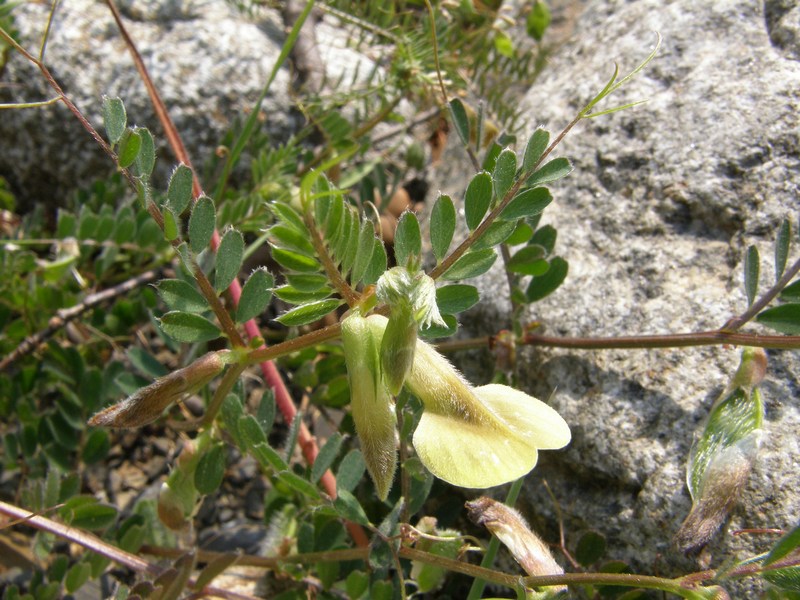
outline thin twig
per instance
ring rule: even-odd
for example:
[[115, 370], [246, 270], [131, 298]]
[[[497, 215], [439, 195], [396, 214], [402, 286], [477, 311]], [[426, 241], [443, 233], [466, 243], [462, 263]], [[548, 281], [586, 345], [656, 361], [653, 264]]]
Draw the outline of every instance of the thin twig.
[[[537, 334], [526, 334], [517, 342], [520, 344], [543, 347], [595, 350], [610, 349], [645, 349], [691, 347], [723, 345], [745, 346], [788, 350], [800, 348], [800, 336], [767, 335], [729, 332], [720, 330], [654, 335], [638, 335], [611, 337], [571, 337], [549, 336]], [[481, 336], [474, 338], [441, 342], [436, 345], [438, 351], [444, 353], [490, 347], [494, 336]]]
[[721, 345], [749, 346], [773, 349], [800, 349], [800, 336], [786, 336], [732, 333], [719, 330], [692, 333], [610, 337], [571, 338], [528, 334], [523, 337], [521, 343], [529, 345], [578, 349], [629, 349], [670, 348]]
[[[520, 584], [530, 587], [585, 584], [604, 584], [682, 592], [705, 581], [712, 581], [721, 576], [728, 578], [752, 576], [761, 573], [800, 565], [800, 556], [792, 555], [766, 566], [756, 562], [741, 565], [726, 573], [710, 570], [693, 573], [677, 579], [630, 574], [592, 573], [569, 573], [557, 575], [521, 577], [434, 554], [403, 545], [398, 550], [399, 557], [416, 561], [509, 587], [515, 588]], [[356, 560], [368, 560], [369, 548], [352, 548], [340, 550], [299, 554], [271, 558], [248, 555], [239, 555], [237, 565], [276, 569], [288, 564], [316, 564], [322, 562], [346, 562]], [[141, 553], [178, 559], [184, 552], [179, 549], [146, 546], [141, 547]], [[197, 550], [198, 561], [207, 562], [224, 555], [222, 553]]]
[[721, 331], [736, 331], [752, 319], [776, 297], [789, 283], [800, 270], [800, 258], [787, 270], [786, 270], [781, 278], [742, 314], [731, 319], [722, 326]]
[[[32, 55], [12, 38], [5, 30], [0, 27], [0, 37], [10, 45], [38, 68], [50, 86], [57, 94], [59, 98], [67, 107], [84, 128], [107, 155], [117, 164], [119, 159], [113, 150], [86, 118], [83, 114], [65, 93], [44, 63]], [[120, 169], [126, 178], [131, 186], [136, 190], [136, 181], [128, 169]]]
[[372, 138], [372, 144], [375, 145], [411, 130], [415, 127], [429, 121], [439, 115], [442, 110], [438, 107], [433, 107], [421, 113], [409, 122], [400, 124], [392, 127], [382, 134]]
[[0, 372], [4, 371], [23, 357], [32, 352], [51, 337], [68, 323], [97, 306], [128, 293], [161, 277], [162, 273], [157, 270], [150, 270], [110, 288], [89, 295], [76, 305], [72, 307], [57, 310], [55, 315], [51, 317], [46, 328], [24, 339], [17, 348], [0, 361]]
[[[157, 577], [168, 569], [151, 563], [135, 555], [120, 549], [106, 542], [92, 534], [73, 527], [62, 524], [45, 517], [19, 507], [0, 501], [0, 514], [18, 521], [16, 525], [23, 524], [55, 535], [63, 539], [81, 546], [116, 563], [135, 571]], [[233, 600], [256, 600], [254, 597], [222, 589], [208, 584], [203, 590], [206, 596], [211, 596]], [[195, 585], [197, 579], [192, 577], [188, 581], [188, 587]]]

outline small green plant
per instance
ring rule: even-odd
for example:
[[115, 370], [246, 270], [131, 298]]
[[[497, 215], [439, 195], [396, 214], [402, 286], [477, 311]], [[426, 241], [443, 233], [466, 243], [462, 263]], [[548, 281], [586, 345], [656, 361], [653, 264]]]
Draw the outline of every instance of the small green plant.
[[[536, 335], [521, 320], [522, 308], [554, 292], [568, 275], [568, 263], [555, 253], [557, 232], [539, 220], [553, 199], [550, 186], [571, 172], [570, 160], [552, 154], [579, 121], [629, 107], [597, 107], [655, 57], [658, 48], [621, 80], [616, 69], [606, 85], [556, 137], [539, 128], [517, 147], [512, 135], [488, 135], [486, 114], [448, 92], [502, 75], [479, 74], [486, 64], [518, 56], [490, 10], [459, 2], [441, 13], [393, 3], [367, 4], [351, 19], [362, 30], [394, 41], [391, 74], [375, 93], [304, 101], [310, 125], [280, 148], [256, 137], [257, 106], [232, 136], [212, 192], [207, 195], [169, 119], [163, 122], [179, 159], [165, 190], [152, 186], [156, 144], [147, 128], [129, 126], [122, 99], [103, 99], [104, 140], [62, 92], [42, 60], [25, 51], [0, 21], [0, 38], [33, 63], [119, 167], [120, 176], [96, 187], [60, 213], [52, 235], [32, 216], [3, 244], [0, 313], [3, 380], [0, 395], [4, 449], [2, 470], [21, 479], [15, 503], [0, 502], [0, 514], [36, 527], [33, 549], [38, 558], [56, 555], [46, 570], [37, 570], [23, 592], [9, 585], [5, 597], [49, 598], [76, 591], [114, 562], [137, 572], [137, 579], [117, 586], [115, 598], [240, 597], [220, 584], [218, 577], [235, 564], [254, 566], [279, 574], [287, 589], [269, 595], [279, 598], [321, 597], [392, 598], [423, 594], [465, 595], [448, 572], [466, 573], [473, 581], [468, 599], [481, 598], [485, 581], [505, 586], [522, 598], [555, 598], [568, 589], [582, 597], [643, 597], [641, 590], [655, 590], [689, 599], [723, 598], [725, 581], [742, 576], [759, 576], [790, 596], [798, 590], [798, 531], [793, 529], [764, 555], [718, 569], [672, 578], [626, 573], [627, 565], [605, 560], [605, 539], [595, 531], [586, 532], [570, 557], [576, 572], [564, 573], [546, 546], [515, 511], [486, 497], [467, 503], [469, 516], [496, 536], [486, 545], [434, 520], [431, 491], [448, 485], [480, 489], [512, 483], [506, 503], [512, 506], [541, 449], [559, 449], [570, 442], [569, 426], [551, 407], [508, 384], [471, 385], [427, 340], [443, 340], [458, 331], [457, 316], [480, 301], [478, 288], [466, 282], [487, 272], [502, 257], [515, 321], [503, 344], [558, 344], [563, 341]], [[372, 130], [410, 89], [419, 102], [440, 103], [475, 170], [460, 199], [440, 194], [432, 205], [427, 229], [411, 210], [400, 215], [389, 252], [383, 240], [375, 197], [392, 191], [392, 171], [368, 152]], [[759, 384], [767, 365], [762, 350], [747, 348], [730, 386], [719, 398], [689, 460], [688, 482], [695, 505], [677, 539], [685, 551], [704, 546], [726, 517], [750, 469], [763, 425]], [[712, 343], [798, 348], [797, 262], [787, 268], [792, 230], [785, 222], [776, 245], [776, 284], [758, 297], [758, 252], [749, 249], [744, 283], [751, 307], [716, 331], [657, 339], [579, 340], [573, 345], [643, 347]], [[230, 466], [244, 458], [256, 464], [268, 488], [263, 501], [266, 541], [259, 556], [205, 552], [190, 533], [204, 498], [221, 498]], [[182, 440], [155, 497], [121, 508], [88, 492], [79, 474], [107, 459], [117, 441], [107, 428], [144, 428], [138, 435]], [[308, 396], [311, 410], [340, 416], [321, 448], [293, 400], [280, 369]], [[228, 176], [250, 144], [256, 145], [250, 187], [233, 188]], [[524, 578], [490, 568], [501, 541], [527, 573]], [[536, 2], [525, 17], [528, 33], [537, 41], [550, 20], [544, 3]], [[292, 28], [262, 100], [314, 4], [310, 1]], [[737, 331], [752, 318], [790, 336], [752, 336]], [[258, 265], [239, 283], [246, 259], [266, 244], [272, 266]], [[364, 110], [350, 122], [326, 102], [362, 101]], [[67, 343], [60, 332], [73, 321], [84, 326], [79, 343]], [[453, 61], [461, 53], [477, 57], [464, 76]], [[484, 551], [483, 569], [459, 559], [474, 550]], [[258, 367], [268, 390], [260, 392], [247, 375]], [[135, 346], [130, 331], [142, 327], [153, 339]], [[61, 549], [63, 539], [90, 550], [78, 556]], [[316, 130], [326, 142], [310, 151], [306, 142]], [[282, 440], [274, 440], [277, 420], [287, 426]], [[167, 567], [141, 557], [159, 556], [173, 560]], [[200, 397], [194, 414], [187, 400]], [[779, 293], [784, 304], [769, 306]]]

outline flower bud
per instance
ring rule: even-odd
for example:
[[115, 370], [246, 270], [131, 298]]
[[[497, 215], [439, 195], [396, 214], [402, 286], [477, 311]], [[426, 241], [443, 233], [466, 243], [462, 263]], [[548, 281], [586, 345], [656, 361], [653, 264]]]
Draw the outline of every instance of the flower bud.
[[680, 550], [687, 554], [697, 553], [710, 541], [725, 521], [746, 483], [757, 455], [763, 433], [762, 426], [764, 407], [758, 385], [763, 379], [766, 371], [766, 355], [762, 349], [743, 349], [740, 365], [727, 388], [714, 403], [701, 436], [693, 444], [687, 469], [687, 483], [693, 502], [691, 511], [675, 536], [675, 543]]
[[[481, 497], [475, 500], [466, 503], [470, 519], [478, 525], [483, 525], [505, 545], [516, 560], [530, 576], [559, 575], [564, 573], [563, 568], [555, 561], [546, 544], [532, 531], [519, 513], [513, 509], [488, 497]], [[568, 589], [563, 585], [547, 588], [555, 592]]]
[[195, 441], [187, 440], [175, 462], [174, 467], [159, 491], [157, 504], [159, 519], [169, 528], [176, 531], [183, 529], [196, 510], [199, 494], [194, 485], [194, 475], [202, 453], [202, 448], [206, 446], [209, 439], [208, 434], [204, 434]]
[[746, 484], [760, 444], [762, 430], [756, 430], [733, 445], [721, 449], [713, 456], [704, 473], [701, 494], [695, 500], [691, 510], [674, 537], [675, 545], [686, 554], [695, 554], [708, 544], [725, 521]]
[[434, 281], [422, 271], [413, 277], [405, 267], [394, 267], [383, 274], [376, 285], [376, 297], [390, 307], [390, 315], [380, 347], [382, 374], [390, 393], [398, 395], [413, 363], [419, 325], [427, 327], [434, 323], [445, 326], [436, 303], [436, 290]]
[[376, 487], [380, 499], [385, 499], [388, 495], [393, 479], [397, 461], [395, 433], [396, 429], [396, 417], [390, 395], [380, 377], [380, 367], [378, 351], [378, 344], [365, 318], [355, 311], [341, 322], [342, 340], [350, 387], [351, 401], [351, 410], [367, 468]]
[[126, 428], [141, 427], [156, 420], [168, 406], [180, 399], [184, 394], [193, 393], [208, 383], [223, 371], [231, 355], [228, 350], [208, 353], [187, 366], [158, 379], [150, 385], [139, 390], [124, 400], [95, 414], [87, 423], [91, 426], [104, 426]]

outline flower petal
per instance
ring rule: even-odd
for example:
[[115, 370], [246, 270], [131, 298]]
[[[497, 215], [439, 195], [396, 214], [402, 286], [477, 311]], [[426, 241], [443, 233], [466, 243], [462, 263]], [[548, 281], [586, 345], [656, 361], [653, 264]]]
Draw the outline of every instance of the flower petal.
[[[527, 474], [537, 463], [538, 449], [563, 448], [570, 440], [569, 427], [557, 412], [544, 403], [524, 393], [507, 386], [494, 384], [473, 388], [447, 360], [426, 343], [418, 340], [413, 365], [405, 384], [424, 404], [422, 417], [413, 437], [413, 444], [422, 462], [437, 477], [455, 485], [472, 488], [485, 488], [503, 484]], [[386, 327], [386, 317], [372, 315], [367, 319], [378, 340]]]
[[538, 457], [537, 448], [522, 438], [515, 436], [510, 430], [497, 427], [487, 427], [485, 423], [460, 420], [450, 415], [441, 415], [424, 411], [421, 420], [413, 436], [413, 443], [421, 461], [435, 476], [454, 485], [470, 488], [485, 488], [503, 484], [525, 475], [535, 466]]
[[565, 420], [552, 408], [543, 402], [516, 389], [504, 385], [490, 384], [474, 389], [475, 394], [513, 430], [520, 436], [528, 438], [540, 449], [558, 449], [567, 445], [571, 439], [571, 432]]

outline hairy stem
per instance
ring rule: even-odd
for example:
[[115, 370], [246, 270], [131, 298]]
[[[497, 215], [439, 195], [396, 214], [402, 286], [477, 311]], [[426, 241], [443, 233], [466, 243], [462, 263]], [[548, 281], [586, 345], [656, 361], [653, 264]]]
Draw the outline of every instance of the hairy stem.
[[[116, 563], [136, 572], [146, 574], [156, 578], [168, 569], [144, 560], [138, 556], [117, 548], [94, 535], [76, 528], [59, 523], [48, 518], [10, 504], [0, 501], [0, 515], [4, 516], [11, 521], [2, 525], [24, 525], [56, 535], [62, 539], [81, 546]], [[253, 597], [208, 585], [202, 590], [205, 595], [233, 600], [255, 600]], [[196, 584], [196, 578], [190, 577], [188, 581], [188, 588]], [[178, 557], [183, 556], [186, 552], [180, 552]]]

